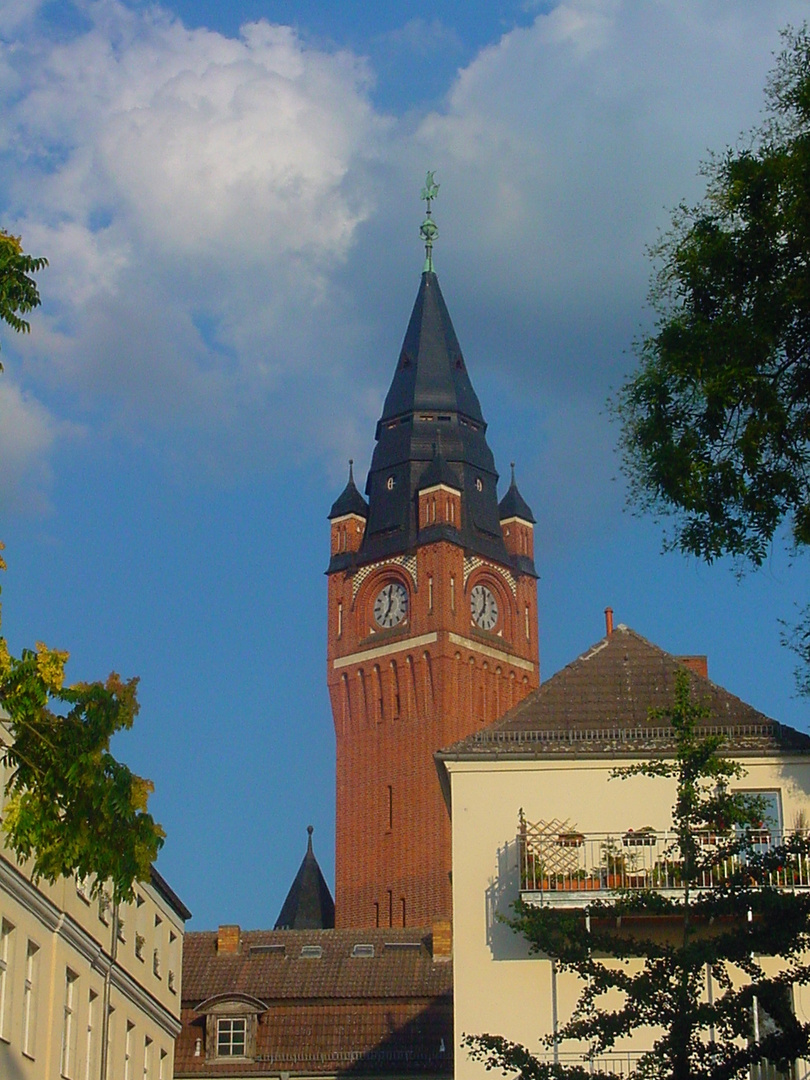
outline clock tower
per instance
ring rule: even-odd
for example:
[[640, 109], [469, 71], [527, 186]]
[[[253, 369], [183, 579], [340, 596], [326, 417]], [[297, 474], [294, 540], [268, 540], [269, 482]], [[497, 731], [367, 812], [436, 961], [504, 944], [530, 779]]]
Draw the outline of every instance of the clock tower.
[[421, 231], [428, 258], [376, 434], [376, 443], [363, 497], [355, 484], [351, 463], [348, 484], [331, 509], [331, 557], [328, 572], [328, 682], [336, 735], [337, 765], [336, 852], [336, 927], [425, 926], [451, 913], [449, 824], [432, 754], [495, 720], [539, 685], [536, 579], [533, 561], [533, 516], [513, 480], [500, 504], [497, 499], [498, 474], [486, 437], [486, 426], [432, 263], [432, 243], [437, 234], [429, 206], [437, 191], [430, 173], [424, 193], [429, 210]]

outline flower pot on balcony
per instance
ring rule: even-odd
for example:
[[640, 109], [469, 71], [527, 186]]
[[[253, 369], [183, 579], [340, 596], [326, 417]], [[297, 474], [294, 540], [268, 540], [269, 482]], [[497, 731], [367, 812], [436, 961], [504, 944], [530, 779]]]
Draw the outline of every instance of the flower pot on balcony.
[[596, 890], [601, 888], [601, 883], [599, 879], [590, 877], [584, 878], [572, 878], [568, 887], [571, 891], [592, 890]]

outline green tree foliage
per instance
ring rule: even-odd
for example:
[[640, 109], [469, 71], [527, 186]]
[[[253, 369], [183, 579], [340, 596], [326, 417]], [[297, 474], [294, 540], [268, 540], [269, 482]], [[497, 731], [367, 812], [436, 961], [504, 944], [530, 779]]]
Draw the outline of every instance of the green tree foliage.
[[9, 234], [0, 228], [0, 318], [18, 332], [23, 333], [30, 332], [30, 324], [22, 317], [40, 304], [40, 297], [36, 283], [31, 275], [43, 269], [48, 263], [47, 259], [40, 257], [32, 257], [23, 252], [20, 238]]
[[[729, 150], [706, 164], [707, 192], [698, 207], [680, 206], [670, 228], [652, 252], [659, 266], [649, 297], [658, 317], [653, 330], [637, 344], [640, 366], [612, 403], [622, 423], [621, 443], [633, 501], [643, 509], [673, 515], [675, 525], [667, 544], [710, 562], [726, 554], [759, 567], [767, 556], [777, 530], [786, 524], [798, 549], [810, 544], [810, 37], [807, 27], [783, 32], [784, 47], [766, 86], [766, 118], [742, 149]], [[810, 620], [794, 642], [810, 661]]]
[[105, 682], [80, 683], [65, 688], [64, 670], [68, 655], [38, 643], [35, 650], [24, 650], [18, 659], [10, 655], [5, 638], [0, 637], [0, 705], [9, 716], [3, 722], [10, 736], [1, 753], [12, 771], [6, 786], [7, 799], [2, 823], [6, 843], [22, 860], [32, 859], [33, 878], [51, 881], [74, 873], [91, 881], [94, 894], [111, 886], [114, 902], [133, 899], [135, 881], [147, 879], [165, 834], [146, 809], [152, 783], [135, 775], [109, 753], [109, 744], [114, 732], [131, 728], [138, 711], [135, 679], [124, 682], [113, 672]]
[[[523, 1046], [491, 1034], [464, 1037], [472, 1058], [523, 1080], [585, 1080], [594, 1075], [614, 1075], [587, 1062], [611, 1051], [620, 1040], [630, 1036], [647, 1047], [631, 1074], [639, 1080], [743, 1080], [761, 1060], [787, 1069], [787, 1063], [810, 1054], [810, 1025], [797, 1020], [790, 1005], [792, 986], [810, 984], [810, 894], [771, 887], [773, 871], [784, 873], [807, 857], [808, 845], [803, 833], [762, 855], [756, 843], [764, 808], [761, 800], [729, 792], [728, 782], [742, 774], [738, 764], [721, 756], [722, 737], [698, 733], [706, 711], [692, 700], [686, 675], [677, 683], [673, 706], [667, 713], [677, 743], [673, 758], [652, 760], [618, 771], [618, 777], [637, 775], [674, 778], [678, 790], [672, 816], [677, 840], [668, 856], [677, 867], [681, 883], [675, 896], [654, 891], [624, 892], [615, 903], [592, 903], [579, 912], [517, 903], [510, 925], [529, 940], [532, 952], [552, 958], [560, 970], [575, 972], [583, 982], [575, 1012], [556, 1035], [544, 1038], [547, 1048], [570, 1039], [590, 1048], [581, 1064], [571, 1066], [539, 1059]], [[712, 1001], [706, 995], [707, 972], [711, 973], [714, 990]], [[760, 959], [764, 957], [779, 958], [767, 973]], [[715, 837], [713, 844], [701, 843], [701, 835]], [[617, 916], [624, 916], [623, 930], [617, 930]], [[754, 1039], [756, 1013], [760, 1040]], [[699, 889], [709, 879], [715, 888]]]

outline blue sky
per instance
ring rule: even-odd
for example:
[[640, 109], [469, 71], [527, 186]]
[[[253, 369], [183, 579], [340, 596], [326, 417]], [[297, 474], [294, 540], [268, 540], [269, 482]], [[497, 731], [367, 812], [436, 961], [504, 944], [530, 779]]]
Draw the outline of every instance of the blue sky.
[[427, 168], [436, 169], [437, 270], [486, 418], [501, 476], [515, 459], [519, 482], [536, 515], [542, 674], [546, 678], [602, 636], [603, 609], [673, 653], [708, 653], [711, 677], [774, 718], [807, 729], [807, 703], [794, 697], [791, 655], [779, 646], [779, 625], [810, 592], [808, 569], [776, 546], [764, 570], [738, 581], [728, 565], [708, 567], [661, 552], [661, 529], [628, 514], [605, 400], [633, 365], [632, 342], [649, 320], [645, 299], [651, 265], [645, 253], [679, 201], [700, 197], [699, 161], [736, 140], [761, 117], [763, 87], [783, 25], [801, 23], [807, 4], [798, 0], [562, 0], [558, 3], [342, 3], [188, 0], [159, 5], [119, 0], [0, 0], [0, 222], [51, 263], [39, 278], [44, 301], [25, 340], [0, 331], [0, 535], [7, 545], [2, 628], [16, 651], [40, 639], [71, 652], [71, 678], [140, 675], [141, 716], [115, 750], [157, 785], [151, 806], [169, 835], [158, 865], [194, 913], [193, 926], [272, 926], [305, 850], [307, 823], [315, 825], [315, 850], [330, 881], [333, 869], [334, 742], [325, 684], [326, 516], [353, 456], [364, 479], [375, 426], [418, 286], [421, 267], [419, 193]]

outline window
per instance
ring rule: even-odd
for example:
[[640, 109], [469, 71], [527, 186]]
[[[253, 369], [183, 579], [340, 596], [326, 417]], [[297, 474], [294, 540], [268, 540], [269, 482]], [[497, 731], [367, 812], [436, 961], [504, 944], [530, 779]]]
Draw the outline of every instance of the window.
[[168, 1055], [165, 1050], [161, 1049], [159, 1057], [159, 1065], [158, 1080], [168, 1080], [167, 1074], [168, 1064], [167, 1066]]
[[124, 1080], [133, 1080], [132, 1050], [133, 1048], [133, 1035], [134, 1025], [131, 1021], [127, 1021], [126, 1029], [125, 1042], [124, 1071]]
[[144, 1080], [150, 1080], [152, 1073], [151, 1065], [152, 1061], [152, 1050], [153, 1040], [146, 1035], [144, 1045], [144, 1053], [143, 1072]]
[[33, 1058], [36, 1044], [36, 1005], [39, 946], [30, 940], [27, 943], [25, 977], [23, 992], [23, 1053], [27, 1056]]
[[72, 1077], [76, 1054], [76, 1042], [77, 1028], [75, 1012], [75, 1001], [77, 974], [67, 968], [65, 975], [65, 985], [62, 1038], [61, 1057], [61, 1075], [68, 1078]]
[[11, 969], [14, 926], [4, 918], [0, 924], [0, 1038], [8, 1042], [10, 1035], [10, 1024], [12, 981]]
[[217, 1055], [223, 1057], [244, 1056], [246, 1048], [246, 1039], [247, 1023], [246, 1018], [222, 1018], [217, 1020]]
[[87, 1022], [87, 1030], [85, 1060], [85, 1080], [94, 1080], [97, 1071], [94, 1066], [94, 1062], [96, 1039], [96, 1020], [98, 1005], [98, 995], [91, 989], [89, 992]]

